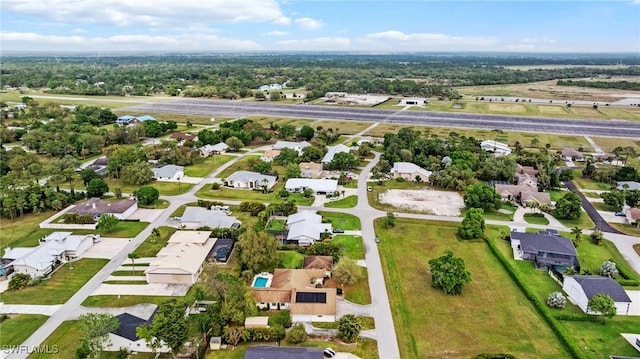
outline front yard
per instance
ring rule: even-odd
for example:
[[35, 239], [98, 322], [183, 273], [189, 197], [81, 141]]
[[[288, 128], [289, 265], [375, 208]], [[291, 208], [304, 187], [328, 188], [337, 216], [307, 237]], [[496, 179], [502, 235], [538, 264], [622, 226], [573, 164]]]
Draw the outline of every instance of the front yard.
[[361, 226], [360, 219], [353, 215], [345, 213], [337, 212], [324, 212], [322, 211], [317, 213], [323, 217], [323, 221], [331, 223], [334, 229], [339, 228], [345, 230], [360, 230]]
[[[458, 224], [404, 219], [397, 219], [397, 225], [391, 230], [385, 229], [381, 221], [376, 221], [376, 233], [382, 240], [379, 246], [387, 288], [402, 358], [457, 357], [473, 357], [481, 353], [502, 353], [514, 355], [518, 358], [558, 358], [567, 356], [558, 339], [490, 251], [487, 245], [481, 241], [465, 242], [457, 240], [455, 234]], [[450, 296], [431, 287], [428, 260], [441, 255], [447, 250], [464, 259], [473, 281], [466, 285], [461, 296]], [[498, 230], [490, 229], [487, 234], [491, 236], [498, 236]]]
[[356, 195], [352, 195], [341, 199], [325, 203], [324, 207], [333, 208], [352, 208], [356, 206], [357, 204], [358, 199]]
[[365, 253], [363, 241], [361, 236], [345, 235], [336, 235], [328, 242], [341, 246], [343, 249], [343, 255], [351, 259], [356, 260], [365, 259]]
[[151, 234], [140, 246], [139, 245], [135, 251], [140, 257], [153, 257], [159, 252], [161, 248], [165, 247], [170, 236], [174, 234], [178, 230], [175, 228], [161, 226], [163, 227], [158, 227], [160, 234], [160, 238], [154, 240]]
[[206, 158], [202, 160], [202, 161], [192, 165], [186, 166], [184, 171], [186, 176], [193, 177], [205, 177], [207, 176], [216, 169], [236, 157], [232, 155], [215, 155]]
[[0, 346], [15, 346], [20, 345], [44, 323], [49, 317], [44, 315], [30, 315], [22, 314], [13, 316], [0, 322]]
[[65, 264], [54, 273], [51, 278], [43, 281], [38, 285], [32, 287], [28, 287], [17, 291], [7, 291], [1, 294], [0, 301], [11, 304], [63, 304], [70, 298], [100, 270], [109, 261], [105, 259], [89, 259], [87, 258], [72, 262], [72, 268], [70, 264]]

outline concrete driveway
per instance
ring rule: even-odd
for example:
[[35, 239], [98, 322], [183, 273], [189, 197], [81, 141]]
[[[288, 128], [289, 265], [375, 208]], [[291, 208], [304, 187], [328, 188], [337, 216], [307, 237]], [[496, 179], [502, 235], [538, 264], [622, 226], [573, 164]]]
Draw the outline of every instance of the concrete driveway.
[[631, 290], [626, 290], [627, 295], [629, 296], [632, 302], [630, 305], [628, 315], [635, 316], [640, 316], [640, 290], [635, 291]]
[[136, 284], [106, 284], [102, 283], [91, 295], [131, 295], [154, 296], [185, 296], [191, 286], [174, 284], [160, 284], [158, 283], [134, 285]]
[[81, 258], [90, 258], [111, 259], [123, 249], [129, 242], [129, 240], [121, 238], [112, 238], [108, 237], [106, 238], [102, 237], [100, 242], [96, 243], [81, 255]]
[[63, 305], [36, 305], [14, 304], [8, 304], [0, 303], [0, 314], [35, 314], [51, 316]]
[[337, 309], [336, 307], [337, 313], [336, 317], [339, 318], [347, 314], [353, 314], [359, 316], [374, 317], [374, 313], [375, 311], [373, 305], [362, 305], [353, 303], [348, 301], [341, 298], [337, 298]]
[[150, 223], [154, 221], [165, 211], [162, 209], [145, 209], [139, 208], [127, 219], [133, 219], [133, 220], [137, 219], [141, 221], [142, 222], [148, 222]]

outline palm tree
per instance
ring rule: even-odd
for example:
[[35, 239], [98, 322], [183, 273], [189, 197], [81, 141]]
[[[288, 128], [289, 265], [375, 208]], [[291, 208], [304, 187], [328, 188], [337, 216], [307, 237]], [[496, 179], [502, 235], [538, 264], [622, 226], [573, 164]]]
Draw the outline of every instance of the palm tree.
[[132, 266], [134, 274], [135, 274], [135, 259], [136, 259], [140, 258], [138, 254], [135, 252], [133, 252], [128, 254], [128, 258], [131, 259], [132, 263]]
[[573, 242], [575, 247], [577, 247], [581, 240], [582, 230], [582, 229], [577, 226], [576, 226], [571, 229], [571, 232], [574, 236]]

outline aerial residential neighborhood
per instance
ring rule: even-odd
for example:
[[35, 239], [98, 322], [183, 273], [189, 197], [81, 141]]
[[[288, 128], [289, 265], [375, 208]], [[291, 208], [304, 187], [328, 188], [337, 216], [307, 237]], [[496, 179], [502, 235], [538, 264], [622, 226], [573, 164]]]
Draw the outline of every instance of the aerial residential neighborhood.
[[640, 358], [640, 52], [636, 2], [341, 2], [236, 1], [130, 2], [33, 2], [3, 1], [0, 82], [0, 359], [69, 358], [341, 359], [458, 358], [489, 359], [540, 358], [613, 359]]

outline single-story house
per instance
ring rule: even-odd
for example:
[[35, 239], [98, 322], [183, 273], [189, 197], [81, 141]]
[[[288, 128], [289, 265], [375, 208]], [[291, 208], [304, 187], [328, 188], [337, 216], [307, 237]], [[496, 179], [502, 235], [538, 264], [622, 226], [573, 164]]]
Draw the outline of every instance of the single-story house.
[[195, 135], [190, 133], [174, 132], [168, 137], [171, 139], [179, 141], [177, 142], [192, 141], [196, 141], [198, 137]]
[[616, 182], [616, 188], [620, 190], [626, 190], [624, 189], [635, 190], [640, 190], [640, 183], [635, 181], [620, 181]]
[[213, 155], [218, 155], [224, 153], [228, 150], [229, 146], [225, 143], [221, 142], [214, 145], [207, 145], [203, 146], [200, 150], [203, 157], [207, 157]]
[[291, 311], [292, 321], [297, 322], [311, 321], [318, 322], [334, 322], [336, 318], [336, 299], [337, 293], [335, 288], [321, 288], [324, 280], [325, 271], [320, 269], [283, 269], [279, 268], [274, 271], [269, 287], [252, 287], [252, 293], [259, 308], [264, 309], [278, 310], [287, 309]]
[[618, 315], [627, 315], [631, 304], [631, 300], [622, 286], [612, 278], [608, 277], [593, 275], [576, 275], [572, 276], [564, 276], [563, 289], [572, 301], [576, 303], [586, 314], [596, 314], [588, 308], [588, 301], [594, 296], [599, 293], [603, 293], [608, 295], [613, 299]]
[[518, 250], [522, 259], [534, 262], [536, 268], [545, 269], [549, 270], [558, 267], [562, 270], [567, 267], [572, 267], [577, 271], [581, 270], [577, 257], [577, 252], [571, 240], [563, 236], [561, 236], [554, 230], [539, 231], [538, 233], [518, 232], [514, 230], [510, 234], [512, 246]]
[[349, 153], [351, 150], [351, 148], [342, 144], [338, 144], [340, 145], [332, 146], [327, 146], [327, 152], [324, 156], [321, 161], [321, 163], [326, 164], [332, 162], [334, 157], [337, 153]]
[[269, 317], [267, 316], [255, 316], [251, 317], [246, 317], [245, 320], [244, 324], [245, 328], [267, 328], [269, 327], [268, 323]]
[[105, 157], [101, 157], [97, 159], [94, 162], [87, 166], [87, 167], [95, 171], [98, 175], [102, 176], [106, 175], [107, 169], [108, 159]]
[[187, 206], [183, 214], [180, 218], [181, 225], [186, 229], [195, 229], [203, 227], [208, 227], [212, 229], [219, 228], [239, 228], [241, 223], [236, 217], [228, 215], [227, 212], [219, 210], [211, 210], [201, 207]]
[[294, 347], [274, 346], [269, 346], [259, 345], [257, 346], [252, 346], [248, 347], [244, 355], [244, 359], [324, 359], [323, 349], [319, 348]]
[[205, 260], [216, 242], [216, 238], [209, 238], [211, 231], [176, 231], [170, 238], [166, 247], [162, 248], [151, 262], [145, 272], [146, 279], [148, 283], [160, 283], [181, 284], [194, 285], [203, 269]]
[[303, 260], [303, 269], [319, 269], [325, 271], [325, 277], [330, 277], [333, 269], [333, 256], [305, 256]]
[[531, 187], [537, 187], [537, 178], [538, 170], [531, 166], [523, 166], [519, 164], [516, 164], [516, 171], [514, 176], [516, 185], [523, 185]]
[[120, 116], [116, 121], [117, 124], [122, 125], [127, 125], [148, 121], [157, 121], [154, 117], [147, 115], [140, 116], [136, 116], [124, 115], [125, 116]]
[[290, 192], [302, 192], [306, 189], [309, 188], [313, 190], [314, 194], [324, 194], [333, 193], [337, 190], [338, 184], [338, 180], [321, 179], [293, 178], [287, 180], [285, 185], [285, 189]]
[[276, 157], [280, 155], [280, 150], [267, 150], [260, 156], [260, 160], [264, 161], [265, 162], [272, 162]]
[[332, 229], [332, 225], [329, 223], [322, 223], [322, 216], [319, 215], [310, 211], [302, 211], [289, 216], [287, 220], [287, 229], [288, 227], [287, 241], [295, 243], [302, 246], [306, 246], [311, 245], [320, 240], [322, 233], [331, 233]]
[[320, 163], [308, 162], [300, 162], [299, 167], [301, 172], [300, 176], [303, 178], [320, 178], [321, 173], [324, 166]]
[[424, 169], [417, 165], [413, 163], [407, 162], [395, 162], [391, 171], [391, 173], [394, 179], [401, 178], [408, 181], [416, 181], [420, 178], [420, 182], [428, 182], [432, 172]]
[[581, 152], [571, 148], [566, 148], [561, 151], [561, 155], [564, 160], [567, 161], [584, 161], [584, 156]]
[[272, 175], [264, 175], [257, 172], [247, 171], [237, 171], [225, 179], [225, 185], [230, 187], [248, 189], [260, 189], [266, 185], [267, 189], [271, 189], [275, 184], [277, 180], [277, 177]]
[[73, 235], [72, 232], [54, 232], [40, 240], [40, 244], [35, 247], [28, 247], [6, 248], [2, 263], [8, 263], [5, 267], [7, 273], [18, 273], [27, 274], [32, 277], [45, 276], [51, 273], [58, 264], [77, 258], [81, 255], [95, 243], [100, 241], [100, 236], [92, 234], [88, 235]]
[[299, 142], [281, 141], [277, 141], [272, 148], [274, 150], [281, 150], [285, 148], [293, 149], [294, 150], [300, 154], [302, 153], [303, 149], [311, 145], [309, 142], [305, 141]]
[[113, 202], [106, 201], [96, 197], [92, 197], [76, 205], [66, 213], [87, 214], [92, 214], [96, 219], [103, 215], [109, 214], [120, 220], [124, 220], [131, 216], [138, 208], [136, 199], [124, 199]]
[[626, 214], [626, 218], [629, 224], [636, 224], [639, 228], [640, 226], [640, 208], [634, 208], [636, 207], [627, 209]]
[[165, 165], [165, 166], [154, 168], [152, 168], [153, 176], [157, 181], [172, 182], [176, 182], [180, 180], [180, 179], [184, 177], [184, 167], [175, 165]]
[[265, 91], [280, 90], [283, 88], [283, 85], [279, 84], [269, 84], [267, 85], [263, 85], [259, 87], [260, 92], [261, 91]]
[[536, 202], [540, 204], [544, 204], [548, 206], [552, 205], [550, 194], [543, 192], [538, 192], [537, 188], [524, 185], [513, 185], [495, 184], [495, 191], [505, 200], [517, 202], [524, 206], [530, 202]]
[[366, 136], [357, 141], [357, 145], [359, 146], [364, 143], [368, 143], [374, 145], [380, 145], [384, 143], [384, 139], [383, 138], [375, 137], [370, 137]]
[[402, 98], [400, 102], [400, 105], [411, 106], [424, 106], [427, 102], [426, 98], [414, 97], [405, 97], [407, 98]]
[[482, 150], [493, 153], [497, 156], [503, 156], [511, 154], [511, 150], [507, 144], [501, 143], [494, 140], [485, 140], [481, 142], [480, 146]]
[[161, 345], [161, 347], [154, 350], [147, 343], [144, 339], [138, 337], [136, 330], [138, 327], [146, 324], [151, 324], [156, 313], [155, 311], [149, 319], [144, 319], [126, 312], [116, 316], [119, 324], [116, 330], [108, 334], [108, 343], [105, 348], [105, 351], [118, 351], [121, 349], [125, 349], [131, 352], [142, 352], [149, 353], [153, 352], [166, 353], [170, 352], [170, 348], [165, 345]]

